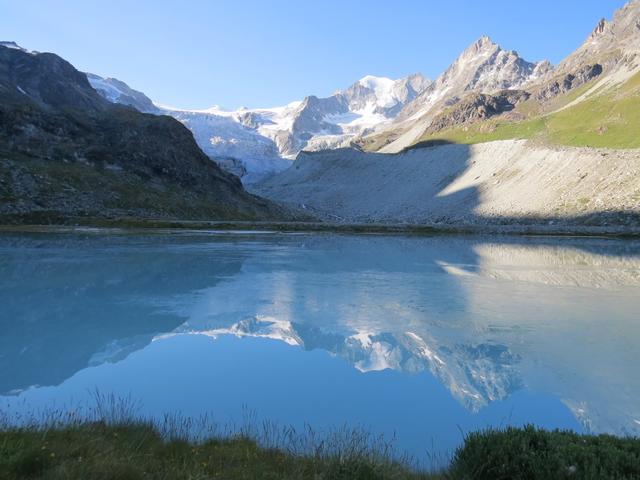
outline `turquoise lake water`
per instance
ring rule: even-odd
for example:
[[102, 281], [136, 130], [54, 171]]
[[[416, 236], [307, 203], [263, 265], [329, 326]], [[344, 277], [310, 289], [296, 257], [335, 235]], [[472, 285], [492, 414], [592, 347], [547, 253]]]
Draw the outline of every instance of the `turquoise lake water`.
[[398, 448], [420, 458], [435, 454], [446, 456], [461, 443], [464, 433], [488, 426], [534, 424], [548, 428], [568, 428], [582, 432], [640, 436], [640, 241], [603, 239], [451, 236], [423, 237], [192, 232], [134, 235], [98, 231], [79, 234], [0, 234], [0, 412], [17, 418], [27, 412], [74, 408], [90, 403], [96, 392], [135, 399], [140, 415], [160, 417], [167, 412], [196, 417], [205, 413], [219, 422], [238, 423], [249, 410], [255, 418], [298, 427], [308, 424], [321, 432], [349, 425], [394, 438]]

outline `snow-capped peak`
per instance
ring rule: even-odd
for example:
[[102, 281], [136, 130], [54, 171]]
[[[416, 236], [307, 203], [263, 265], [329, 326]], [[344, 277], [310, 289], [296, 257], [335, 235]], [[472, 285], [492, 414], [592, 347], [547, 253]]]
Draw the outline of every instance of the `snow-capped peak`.
[[195, 140], [204, 152], [224, 166], [232, 159], [233, 172], [242, 175], [245, 182], [255, 181], [263, 176], [286, 168], [302, 149], [314, 150], [345, 145], [358, 136], [392, 120], [404, 106], [422, 92], [431, 82], [418, 73], [395, 81], [390, 78], [367, 75], [344, 90], [340, 90], [326, 98], [310, 96], [301, 101], [295, 101], [280, 107], [251, 109], [243, 107], [235, 110], [226, 110], [217, 105], [203, 110], [183, 109], [152, 103], [148, 100], [148, 106], [140, 102], [146, 98], [123, 83], [114, 79], [88, 74], [89, 81], [100, 94], [112, 102], [132, 105], [141, 110], [146, 107], [148, 112], [167, 114], [179, 120], [193, 132]]
[[29, 53], [29, 50], [26, 49], [17, 44], [16, 42], [12, 41], [0, 41], [0, 46], [1, 46], [12, 49], [18, 50]]
[[405, 79], [395, 80], [385, 77], [379, 77], [371, 75], [367, 75], [359, 80], [357, 84], [373, 92], [375, 98], [371, 100], [376, 106], [384, 108], [387, 107], [392, 107], [398, 103], [405, 101], [403, 93], [398, 87], [400, 87]]
[[366, 75], [357, 82], [365, 87], [373, 90], [378, 91], [388, 90], [393, 87], [395, 81], [387, 77], [381, 77], [370, 75]]

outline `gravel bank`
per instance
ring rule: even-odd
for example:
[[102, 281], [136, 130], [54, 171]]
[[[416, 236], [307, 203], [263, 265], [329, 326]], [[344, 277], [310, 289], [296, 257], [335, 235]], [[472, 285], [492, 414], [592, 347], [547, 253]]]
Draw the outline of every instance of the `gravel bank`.
[[448, 145], [410, 150], [399, 154], [389, 155], [346, 149], [317, 152], [302, 152], [291, 168], [252, 186], [254, 193], [283, 203], [300, 207], [322, 218], [333, 222], [356, 223], [466, 224], [471, 225], [496, 224], [510, 225], [529, 224], [637, 227], [640, 222], [640, 151], [542, 146], [523, 140], [508, 140], [475, 145]]

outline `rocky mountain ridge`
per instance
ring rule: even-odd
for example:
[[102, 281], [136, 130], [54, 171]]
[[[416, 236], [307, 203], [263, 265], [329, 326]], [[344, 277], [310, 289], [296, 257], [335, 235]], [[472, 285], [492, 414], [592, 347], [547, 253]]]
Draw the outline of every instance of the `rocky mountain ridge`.
[[[206, 110], [194, 111], [160, 107], [158, 113], [169, 114], [180, 120], [192, 130], [199, 145], [213, 159], [237, 159], [249, 182], [260, 179], [265, 175], [286, 169], [291, 163], [282, 159], [292, 160], [302, 150], [315, 151], [350, 146], [363, 137], [396, 125], [406, 125], [435, 107], [443, 108], [457, 102], [461, 96], [469, 92], [487, 93], [516, 88], [546, 74], [552, 68], [548, 61], [532, 63], [523, 59], [514, 51], [505, 50], [485, 36], [470, 45], [434, 83], [419, 74], [396, 80], [380, 77], [366, 76], [345, 89], [325, 98], [311, 96], [283, 107], [226, 111], [216, 106]], [[97, 90], [111, 101], [133, 104], [126, 85], [120, 94], [114, 94], [94, 81]], [[238, 169], [237, 160], [234, 168]]]
[[[234, 111], [225, 111], [217, 107], [199, 111], [192, 111], [160, 107], [158, 112], [174, 116], [192, 130], [199, 145], [213, 159], [235, 158], [241, 161], [250, 181], [287, 168], [290, 163], [281, 159], [293, 159], [302, 150], [315, 151], [350, 146], [359, 138], [398, 124], [405, 125], [436, 107], [442, 108], [454, 103], [467, 92], [492, 93], [500, 90], [516, 88], [546, 74], [553, 67], [546, 61], [531, 63], [518, 56], [517, 52], [505, 50], [485, 36], [468, 47], [444, 73], [433, 83], [418, 73], [395, 81], [382, 77], [366, 76], [345, 89], [325, 98], [310, 96], [286, 106], [267, 109], [242, 109]], [[133, 105], [131, 89], [126, 85], [116, 94], [93, 79], [94, 86], [107, 100]], [[109, 78], [110, 87], [117, 87], [121, 82]], [[148, 111], [148, 102], [144, 102], [142, 107]]]
[[407, 103], [414, 99], [431, 83], [419, 73], [395, 81], [383, 77], [365, 76], [346, 89], [336, 91], [332, 96], [322, 98], [312, 95], [282, 107], [259, 109], [242, 108], [234, 111], [227, 111], [215, 106], [205, 110], [188, 110], [156, 105], [142, 93], [132, 89], [125, 83], [113, 78], [104, 78], [88, 73], [88, 77], [94, 88], [109, 101], [133, 106], [143, 112], [173, 116], [191, 129], [199, 145], [205, 153], [224, 167], [243, 177], [243, 181], [251, 182], [265, 175], [286, 169], [302, 149], [316, 150], [350, 144], [352, 140], [393, 119]]
[[[506, 62], [504, 71], [510, 74], [511, 83], [508, 89], [519, 89], [527, 92], [530, 98], [516, 111], [500, 118], [499, 122], [505, 125], [516, 124], [524, 120], [535, 119], [546, 122], [545, 116], [557, 110], [576, 105], [588, 100], [608, 97], [609, 107], [589, 107], [594, 113], [599, 108], [598, 116], [606, 118], [607, 111], [615, 110], [622, 100], [634, 102], [633, 88], [619, 89], [640, 71], [640, 1], [632, 0], [615, 13], [611, 21], [602, 19], [580, 47], [554, 68], [547, 62], [540, 62], [533, 68], [518, 61]], [[465, 116], [467, 104], [474, 101], [473, 96], [480, 94], [493, 94], [498, 91], [499, 83], [481, 85], [476, 80], [481, 78], [485, 67], [478, 68], [474, 67], [470, 70], [475, 73], [453, 83], [460, 95], [452, 95], [452, 89], [442, 88], [443, 82], [439, 77], [430, 88], [446, 92], [446, 100], [436, 103], [439, 97], [428, 89], [405, 108], [393, 125], [387, 126], [385, 130], [358, 142], [366, 149], [388, 153], [393, 153], [429, 139], [441, 129], [431, 125], [441, 114], [457, 109], [458, 123], [449, 122], [446, 126], [457, 130], [451, 136], [452, 141], [458, 141], [455, 133], [467, 129], [467, 124], [488, 119], [471, 111], [471, 116]], [[456, 72], [456, 65], [470, 65], [469, 58], [481, 63], [483, 57], [492, 57], [489, 39], [485, 39], [463, 54], [450, 69]], [[479, 132], [495, 130], [496, 122], [478, 128]], [[521, 130], [515, 127], [513, 137], [503, 136], [498, 138], [519, 138]], [[604, 125], [596, 128], [594, 135], [607, 130], [608, 126]], [[626, 143], [615, 139], [607, 147]], [[529, 78], [518, 77], [517, 73], [531, 73]], [[510, 108], [496, 114], [510, 112], [514, 109]], [[584, 111], [579, 115], [584, 118]]]
[[[618, 76], [617, 80], [626, 79], [638, 66], [640, 7], [639, 0], [632, 0], [615, 14], [611, 21], [601, 20], [581, 47], [554, 68], [547, 60], [531, 62], [521, 58], [517, 52], [505, 49], [485, 35], [473, 43], [432, 83], [419, 74], [396, 80], [380, 77], [367, 76], [326, 98], [311, 96], [281, 107], [227, 111], [215, 106], [205, 110], [188, 110], [153, 105], [150, 99], [115, 79], [105, 79], [89, 74], [91, 83], [108, 100], [135, 106], [142, 111], [174, 116], [192, 130], [198, 144], [209, 157], [250, 183], [287, 168], [301, 150], [314, 151], [354, 146], [384, 153], [396, 153], [421, 141], [424, 137], [456, 126], [460, 127], [494, 117], [504, 118], [509, 121], [517, 121], [527, 118], [520, 110], [546, 112], [556, 108], [555, 98], [566, 95], [598, 78], [603, 81]], [[523, 90], [529, 98], [519, 97], [517, 104], [525, 103], [527, 107], [514, 111], [516, 104], [504, 101], [504, 91]]]
[[0, 199], [0, 215], [8, 220], [36, 216], [41, 219], [77, 216], [116, 216], [194, 218], [276, 218], [283, 213], [278, 207], [245, 191], [237, 178], [223, 171], [198, 148], [189, 130], [170, 117], [143, 114], [132, 108], [108, 102], [92, 88], [86, 76], [56, 54], [30, 52], [15, 46], [0, 46]]

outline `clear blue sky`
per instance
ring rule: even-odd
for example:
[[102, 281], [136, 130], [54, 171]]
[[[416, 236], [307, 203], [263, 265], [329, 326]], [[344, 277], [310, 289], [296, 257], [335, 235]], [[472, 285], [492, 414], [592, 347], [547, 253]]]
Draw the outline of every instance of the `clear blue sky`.
[[625, 0], [318, 0], [100, 0], [0, 0], [0, 40], [14, 40], [28, 49], [56, 52], [82, 70], [115, 77], [144, 92], [157, 102], [187, 108], [203, 108], [216, 104], [229, 108], [275, 106], [313, 94], [324, 96], [368, 74], [397, 78], [416, 71], [435, 79], [466, 46], [485, 33], [505, 48], [517, 50], [524, 58], [532, 61], [547, 58], [555, 64], [582, 43], [600, 18], [610, 18], [614, 10], [624, 4]]

